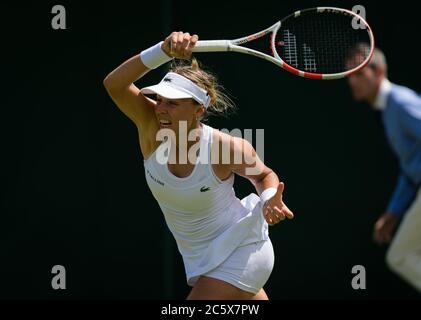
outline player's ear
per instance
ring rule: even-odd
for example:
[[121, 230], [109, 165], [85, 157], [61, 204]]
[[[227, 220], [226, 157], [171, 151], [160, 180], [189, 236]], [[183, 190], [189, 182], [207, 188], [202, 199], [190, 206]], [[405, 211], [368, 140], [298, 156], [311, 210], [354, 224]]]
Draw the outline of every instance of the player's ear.
[[205, 107], [202, 105], [198, 105], [196, 111], [195, 110], [196, 118], [200, 119], [205, 112]]

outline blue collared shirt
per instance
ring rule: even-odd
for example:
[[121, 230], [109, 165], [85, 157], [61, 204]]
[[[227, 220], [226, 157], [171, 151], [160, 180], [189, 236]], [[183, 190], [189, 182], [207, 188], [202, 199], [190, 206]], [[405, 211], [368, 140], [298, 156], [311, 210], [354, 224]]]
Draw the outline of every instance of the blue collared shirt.
[[398, 181], [387, 208], [388, 211], [395, 215], [402, 215], [408, 208], [415, 198], [421, 183], [421, 96], [412, 90], [408, 88], [391, 83], [386, 78], [382, 84], [374, 108], [382, 110], [382, 118], [388, 140], [394, 152], [399, 159], [400, 173]]

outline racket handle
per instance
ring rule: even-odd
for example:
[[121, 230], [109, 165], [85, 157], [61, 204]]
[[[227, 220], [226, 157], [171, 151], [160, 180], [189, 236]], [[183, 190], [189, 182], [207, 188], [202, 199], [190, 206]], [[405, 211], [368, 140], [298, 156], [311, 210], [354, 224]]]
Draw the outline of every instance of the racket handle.
[[207, 40], [205, 41], [198, 41], [192, 51], [195, 52], [219, 52], [228, 51], [230, 46], [230, 42], [227, 40]]

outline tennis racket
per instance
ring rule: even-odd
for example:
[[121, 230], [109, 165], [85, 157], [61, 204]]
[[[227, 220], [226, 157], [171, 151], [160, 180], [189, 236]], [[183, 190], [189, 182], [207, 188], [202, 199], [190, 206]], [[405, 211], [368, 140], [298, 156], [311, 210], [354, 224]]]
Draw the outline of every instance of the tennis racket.
[[[350, 10], [332, 7], [317, 7], [294, 12], [263, 31], [247, 36], [233, 40], [212, 40], [198, 41], [192, 52], [217, 52], [232, 51], [252, 55], [269, 61], [296, 75], [307, 78], [328, 80], [342, 78], [356, 72], [369, 63], [374, 50], [374, 38], [371, 28], [363, 18]], [[271, 54], [267, 54], [261, 51], [246, 47], [241, 45], [263, 37], [270, 34], [270, 48]], [[352, 49], [360, 43], [367, 43], [366, 50], [357, 54], [352, 54]]]

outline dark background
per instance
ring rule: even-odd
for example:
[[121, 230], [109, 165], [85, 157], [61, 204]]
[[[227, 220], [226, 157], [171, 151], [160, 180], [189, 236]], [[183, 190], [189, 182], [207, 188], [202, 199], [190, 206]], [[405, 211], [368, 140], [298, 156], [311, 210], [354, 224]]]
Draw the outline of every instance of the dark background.
[[[313, 6], [330, 5], [351, 9], [356, 4], [364, 5], [378, 45], [386, 52], [391, 80], [421, 92], [418, 36], [419, 24], [414, 3], [405, 0], [393, 4], [362, 1], [120, 1], [98, 3], [72, 0], [37, 3], [1, 2], [1, 89], [0, 138], [1, 145], [0, 178], [0, 299], [87, 298], [184, 299], [189, 292], [181, 259], [158, 206], [146, 185], [136, 128], [115, 106], [102, 86], [103, 78], [124, 60], [163, 39], [173, 30], [199, 34], [201, 39], [227, 39], [240, 37], [263, 29], [293, 11]], [[387, 268], [384, 260], [386, 248], [375, 245], [371, 239], [373, 224], [385, 208], [397, 177], [397, 163], [385, 139], [379, 115], [367, 106], [353, 101], [345, 80], [329, 81], [307, 80], [294, 76], [266, 61], [249, 56], [232, 53], [196, 54], [198, 59], [216, 73], [239, 107], [239, 112], [228, 119], [211, 118], [209, 124], [216, 128], [265, 129], [265, 161], [286, 183], [284, 199], [296, 215], [295, 219], [270, 228], [276, 259], [274, 270], [265, 288], [271, 299], [335, 299], [420, 298], [419, 294]], [[52, 8], [57, 3], [66, 7], [67, 30], [51, 29]], [[351, 269], [354, 265], [364, 265], [367, 272], [367, 290], [353, 290]], [[53, 265], [63, 265], [67, 272], [67, 290], [51, 289]], [[254, 191], [252, 185], [242, 178], [236, 178], [236, 195], [241, 198]], [[146, 75], [137, 85], [143, 86], [158, 82], [165, 71], [165, 66]]]

